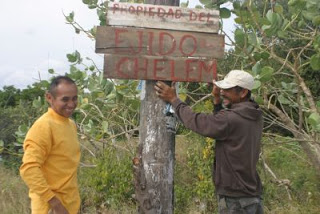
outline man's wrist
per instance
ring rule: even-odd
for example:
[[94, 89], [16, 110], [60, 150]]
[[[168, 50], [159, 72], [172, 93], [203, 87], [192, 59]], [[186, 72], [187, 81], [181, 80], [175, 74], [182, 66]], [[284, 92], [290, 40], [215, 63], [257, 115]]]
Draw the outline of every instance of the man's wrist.
[[176, 96], [174, 97], [173, 98], [169, 100], [170, 104], [171, 104], [177, 100], [178, 98]]

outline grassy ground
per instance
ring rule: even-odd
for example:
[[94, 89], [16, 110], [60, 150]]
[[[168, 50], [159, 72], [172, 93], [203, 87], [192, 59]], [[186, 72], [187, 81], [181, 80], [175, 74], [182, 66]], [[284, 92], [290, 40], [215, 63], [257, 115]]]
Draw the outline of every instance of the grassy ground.
[[[265, 141], [263, 149], [264, 158], [266, 162], [276, 175], [279, 180], [289, 181], [288, 192], [283, 184], [277, 183], [273, 177], [266, 171], [262, 168], [262, 162], [259, 163], [259, 169], [264, 188], [265, 214], [316, 214], [320, 213], [320, 182], [314, 171], [298, 144], [293, 143], [284, 145], [276, 145], [271, 142]], [[175, 214], [197, 214], [216, 213], [216, 203], [211, 191], [207, 191], [212, 188], [211, 179], [206, 171], [201, 169], [208, 163], [202, 157], [206, 149], [206, 139], [199, 140], [195, 135], [188, 135], [183, 137], [177, 137], [176, 142], [176, 156], [175, 193], [176, 199]], [[7, 169], [0, 165], [0, 214], [30, 214], [29, 207], [30, 202], [27, 195], [27, 188], [17, 173]], [[81, 214], [132, 214], [137, 213], [135, 205], [129, 201], [123, 200], [121, 204], [117, 206], [109, 206], [107, 201], [97, 204], [96, 205], [94, 200], [98, 193], [95, 186], [91, 186], [86, 182], [96, 175], [89, 173], [82, 173], [89, 168], [80, 168], [80, 182], [83, 207]], [[112, 179], [112, 176], [118, 176], [117, 183], [121, 182], [118, 175], [122, 175], [126, 172], [120, 171], [115, 171], [111, 177], [98, 177], [96, 181]], [[109, 192], [121, 201], [121, 195], [117, 195], [117, 190], [122, 187], [116, 186], [114, 192]], [[112, 165], [112, 157], [104, 162]], [[131, 173], [130, 169], [124, 168], [129, 173]], [[127, 181], [123, 180], [125, 186]], [[103, 170], [98, 172], [102, 174]], [[108, 176], [103, 174], [100, 176]]]
[[5, 214], [25, 214], [29, 213], [29, 204], [30, 202], [28, 198], [28, 192], [27, 188], [24, 184], [20, 177], [15, 173], [10, 170], [6, 169], [1, 165], [0, 166], [0, 213]]

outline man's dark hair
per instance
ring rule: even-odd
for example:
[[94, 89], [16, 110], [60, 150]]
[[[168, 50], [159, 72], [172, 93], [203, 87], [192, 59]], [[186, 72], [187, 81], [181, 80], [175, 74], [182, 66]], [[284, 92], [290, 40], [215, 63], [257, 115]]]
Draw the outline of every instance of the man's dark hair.
[[[239, 92], [241, 91], [245, 88], [243, 88], [239, 86], [235, 86], [234, 88], [237, 93], [241, 93]], [[251, 97], [251, 92], [249, 89], [248, 92], [246, 96], [247, 99], [250, 99]]]
[[53, 78], [50, 84], [48, 92], [53, 96], [55, 97], [56, 95], [56, 90], [55, 90], [58, 85], [63, 82], [69, 83], [70, 84], [74, 84], [75, 86], [75, 81], [70, 78], [66, 76], [58, 76], [54, 78]]

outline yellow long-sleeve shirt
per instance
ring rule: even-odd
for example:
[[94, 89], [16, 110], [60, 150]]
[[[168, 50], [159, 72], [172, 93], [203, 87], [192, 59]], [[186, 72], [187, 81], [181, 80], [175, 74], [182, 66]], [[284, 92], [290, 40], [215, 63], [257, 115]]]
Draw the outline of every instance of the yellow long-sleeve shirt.
[[28, 132], [24, 142], [24, 150], [23, 163], [20, 168], [20, 174], [23, 179], [29, 188], [29, 196], [31, 199], [32, 214], [47, 214], [50, 208], [48, 201], [55, 196], [62, 202], [70, 214], [76, 214], [80, 206], [80, 199], [77, 181], [77, 170], [80, 159], [80, 148], [77, 136], [76, 124], [73, 121], [58, 114], [53, 110], [50, 107], [47, 112], [40, 117], [33, 125]]

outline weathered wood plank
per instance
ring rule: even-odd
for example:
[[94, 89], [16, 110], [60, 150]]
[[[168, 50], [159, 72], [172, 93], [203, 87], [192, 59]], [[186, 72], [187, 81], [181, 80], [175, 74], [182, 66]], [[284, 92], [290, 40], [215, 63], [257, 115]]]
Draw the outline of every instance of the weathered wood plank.
[[134, 28], [124, 28], [116, 27], [100, 26], [97, 28], [96, 41], [96, 53], [123, 54], [127, 54], [157, 56], [172, 56], [177, 57], [177, 56], [222, 58], [224, 54], [224, 35], [214, 34], [210, 33], [188, 32], [150, 29]]
[[133, 79], [156, 80], [187, 82], [207, 82], [211, 83], [216, 77], [216, 59], [208, 60], [203, 60], [195, 58], [169, 57], [141, 56], [135, 56], [115, 55], [106, 54], [104, 58], [104, 78], [123, 79]]
[[217, 33], [219, 29], [219, 10], [197, 9], [183, 8], [179, 7], [147, 4], [119, 3], [109, 1], [106, 20], [107, 20], [107, 25], [119, 26], [124, 26], [141, 27], [150, 28], [178, 30], [202, 32], [206, 32]]

